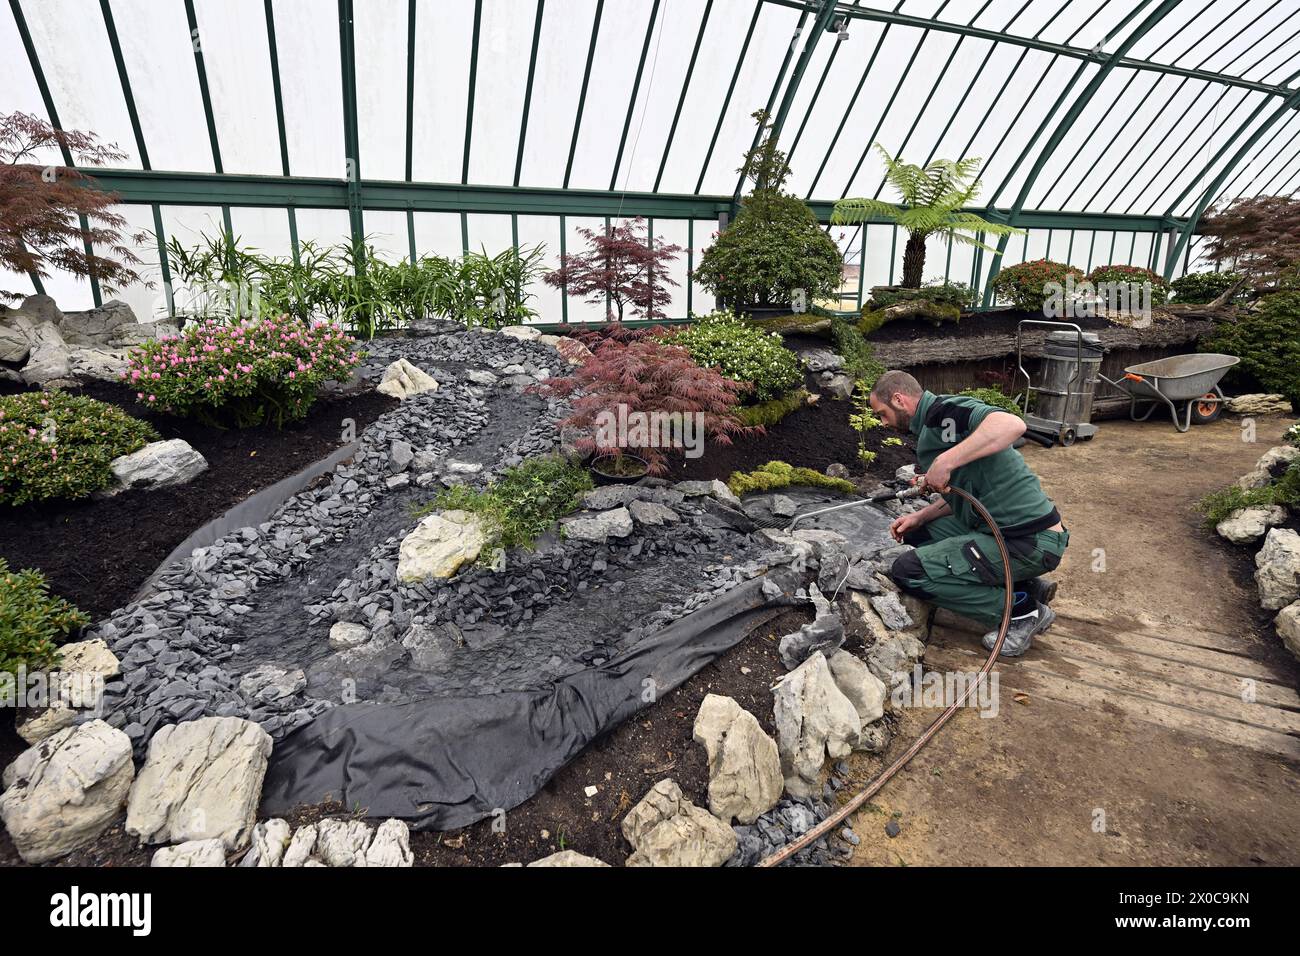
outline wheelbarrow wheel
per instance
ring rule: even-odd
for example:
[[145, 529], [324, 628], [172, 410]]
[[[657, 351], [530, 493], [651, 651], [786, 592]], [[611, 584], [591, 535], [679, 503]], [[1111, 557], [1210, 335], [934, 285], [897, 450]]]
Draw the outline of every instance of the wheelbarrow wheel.
[[1207, 393], [1199, 399], [1192, 400], [1190, 420], [1192, 424], [1207, 424], [1219, 419], [1222, 409], [1222, 404], [1217, 393], [1212, 391]]

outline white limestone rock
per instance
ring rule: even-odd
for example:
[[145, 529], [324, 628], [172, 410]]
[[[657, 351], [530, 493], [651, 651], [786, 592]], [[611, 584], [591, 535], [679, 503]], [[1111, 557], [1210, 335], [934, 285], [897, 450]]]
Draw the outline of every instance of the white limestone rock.
[[716, 817], [689, 802], [675, 781], [667, 778], [657, 783], [624, 818], [621, 825], [622, 833], [635, 850], [624, 865], [653, 867], [664, 866], [714, 867], [722, 865], [734, 852], [738, 843], [734, 831]]
[[208, 468], [207, 462], [201, 454], [181, 438], [149, 443], [137, 451], [114, 459], [109, 465], [116, 481], [115, 486], [105, 491], [110, 494], [132, 489], [144, 489], [182, 485], [191, 481]]
[[189, 841], [178, 845], [161, 848], [154, 853], [151, 862], [151, 867], [197, 867], [222, 868], [226, 867], [225, 848], [220, 838], [214, 838], [203, 840]]
[[859, 716], [852, 703], [837, 686], [824, 656], [817, 650], [806, 661], [783, 678], [774, 689], [774, 711], [778, 747], [787, 791], [795, 798], [807, 798], [819, 792], [818, 780], [826, 755], [835, 758], [847, 756], [859, 741], [861, 725]]
[[1255, 580], [1259, 590], [1261, 608], [1277, 611], [1300, 599], [1300, 536], [1292, 529], [1272, 528], [1268, 533], [1263, 547], [1255, 556], [1256, 567]]
[[207, 717], [181, 724], [164, 726], [150, 740], [147, 757], [131, 791], [125, 831], [139, 837], [142, 843], [173, 843], [220, 837], [227, 850], [241, 849], [251, 836], [273, 740], [257, 723], [234, 717]]
[[439, 383], [426, 373], [403, 358], [395, 361], [386, 368], [376, 389], [380, 393], [401, 400], [429, 391], [436, 391], [439, 387]]
[[777, 745], [764, 731], [756, 717], [745, 710], [732, 698], [709, 693], [701, 704], [693, 728], [693, 739], [705, 747], [709, 769], [709, 811], [729, 825], [734, 818], [747, 826], [779, 801], [784, 785]]
[[455, 574], [463, 564], [477, 559], [487, 539], [479, 518], [470, 512], [459, 510], [448, 510], [425, 517], [403, 540], [399, 549], [398, 576], [401, 581], [412, 582], [431, 578], [448, 578]]
[[130, 738], [126, 734], [98, 719], [80, 725], [66, 728], [19, 755], [3, 772], [4, 793], [0, 795], [0, 816], [19, 854], [28, 864], [52, 861], [94, 840], [117, 817], [131, 787], [134, 771]]

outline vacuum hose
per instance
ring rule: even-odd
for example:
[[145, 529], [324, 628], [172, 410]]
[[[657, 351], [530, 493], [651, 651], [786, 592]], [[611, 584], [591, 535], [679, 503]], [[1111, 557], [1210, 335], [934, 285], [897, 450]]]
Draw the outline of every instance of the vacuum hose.
[[996, 523], [985, 507], [973, 496], [956, 487], [950, 487], [950, 491], [969, 502], [988, 526], [999, 550], [1003, 567], [1005, 594], [1003, 613], [996, 640], [975, 681], [969, 683], [964, 693], [941, 713], [909, 748], [866, 787], [830, 816], [798, 839], [758, 862], [759, 867], [773, 867], [805, 848], [830, 831], [880, 791], [889, 780], [918, 753], [980, 686], [995, 663], [1003, 645], [1009, 627], [1014, 600], [1014, 584], [1009, 554], [1003, 537]]

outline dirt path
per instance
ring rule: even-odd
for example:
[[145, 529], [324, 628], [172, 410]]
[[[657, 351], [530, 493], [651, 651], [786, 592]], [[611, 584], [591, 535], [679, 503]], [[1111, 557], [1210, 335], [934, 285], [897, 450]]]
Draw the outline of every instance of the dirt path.
[[[965, 710], [895, 779], [856, 824], [863, 841], [854, 859], [858, 865], [1251, 864], [1296, 865], [1300, 860], [1300, 667], [1281, 647], [1256, 603], [1250, 558], [1203, 531], [1192, 505], [1201, 495], [1236, 480], [1278, 439], [1290, 419], [1259, 419], [1256, 444], [1245, 443], [1236, 417], [1180, 435], [1166, 425], [1106, 422], [1096, 439], [1067, 450], [1030, 448], [1025, 455], [1060, 508], [1073, 539], [1059, 572], [1058, 624], [1023, 660], [999, 665], [1000, 691], [996, 717]], [[983, 655], [973, 634], [937, 626], [925, 662], [938, 670], [978, 668]], [[938, 710], [905, 710], [899, 740], [911, 742]], [[864, 783], [875, 774], [879, 761], [854, 757], [855, 776]], [[895, 838], [884, 831], [891, 817], [900, 825]]]

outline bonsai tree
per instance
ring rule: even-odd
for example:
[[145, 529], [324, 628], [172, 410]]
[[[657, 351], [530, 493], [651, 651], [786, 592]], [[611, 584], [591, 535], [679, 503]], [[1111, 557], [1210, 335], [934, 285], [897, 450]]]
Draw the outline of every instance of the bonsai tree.
[[[93, 178], [73, 167], [40, 165], [32, 161], [39, 152], [54, 148], [64, 149], [80, 163], [94, 165], [123, 159], [125, 155], [113, 146], [99, 144], [93, 133], [59, 130], [29, 113], [0, 114], [0, 251], [0, 266], [12, 271], [47, 278], [52, 268], [83, 277], [96, 277], [107, 293], [142, 279], [132, 267], [141, 261], [124, 243], [121, 231], [128, 225], [125, 219], [111, 210], [120, 197], [95, 186]], [[0, 289], [0, 300], [21, 298], [24, 293]], [[101, 252], [87, 253], [86, 244]]]
[[744, 198], [736, 217], [703, 254], [693, 277], [732, 310], [742, 314], [751, 308], [786, 306], [800, 293], [805, 302], [835, 294], [841, 283], [843, 257], [838, 247], [817, 222], [811, 210], [800, 199], [782, 190], [789, 173], [786, 154], [776, 148], [764, 110], [753, 114], [763, 135], [760, 142], [746, 154], [740, 173], [754, 185], [750, 194]]
[[667, 265], [677, 258], [682, 248], [656, 239], [652, 243], [645, 220], [639, 217], [630, 222], [613, 226], [602, 232], [582, 228], [578, 230], [588, 243], [586, 252], [562, 255], [560, 267], [545, 276], [544, 281], [592, 304], [607, 303], [607, 319], [621, 322], [628, 310], [647, 319], [665, 318], [664, 309], [672, 302], [670, 287], [679, 285], [667, 273]]
[[655, 429], [610, 429], [611, 423], [632, 421], [634, 416], [661, 421], [689, 418], [702, 422], [704, 436], [722, 445], [730, 444], [733, 436], [761, 434], [761, 427], [745, 427], [734, 412], [745, 386], [712, 369], [700, 368], [685, 349], [648, 337], [625, 339], [607, 337], [595, 346], [593, 355], [570, 376], [551, 378], [535, 387], [540, 392], [566, 397], [576, 394], [570, 416], [560, 423], [562, 429], [572, 429], [582, 436], [573, 443], [579, 452], [621, 457], [628, 452], [646, 460], [651, 476], [667, 472], [667, 452], [676, 448], [656, 440]]
[[1257, 196], [1232, 202], [1221, 210], [1215, 210], [1201, 223], [1201, 232], [1209, 237], [1203, 254], [1212, 262], [1231, 264], [1231, 268], [1265, 286], [1278, 287], [1289, 275], [1293, 278], [1300, 261], [1300, 199], [1287, 196]]
[[962, 211], [979, 194], [980, 182], [976, 176], [981, 159], [969, 158], [957, 161], [935, 160], [923, 168], [892, 157], [880, 144], [876, 143], [886, 166], [886, 179], [899, 195], [900, 203], [895, 204], [872, 198], [850, 198], [837, 201], [832, 217], [833, 224], [855, 224], [880, 219], [894, 222], [909, 233], [904, 252], [902, 284], [905, 288], [921, 288], [927, 241], [930, 236], [950, 237], [955, 241], [993, 252], [997, 251], [975, 239], [974, 235], [981, 232], [995, 236], [1015, 234], [1023, 231]]

